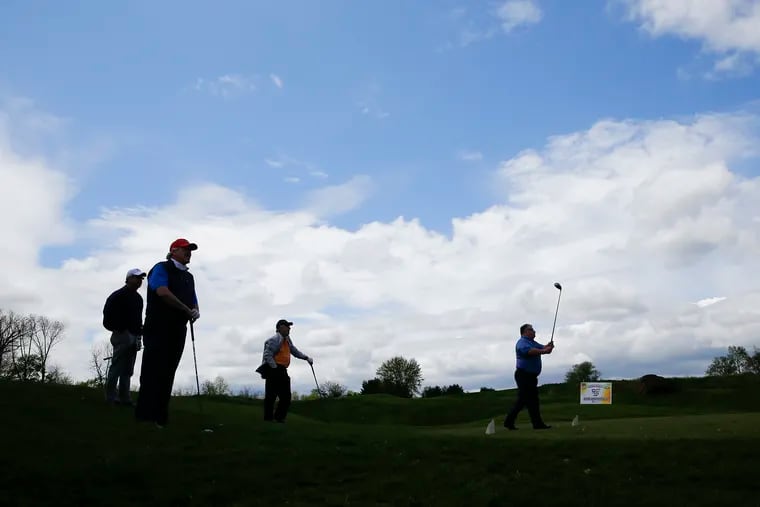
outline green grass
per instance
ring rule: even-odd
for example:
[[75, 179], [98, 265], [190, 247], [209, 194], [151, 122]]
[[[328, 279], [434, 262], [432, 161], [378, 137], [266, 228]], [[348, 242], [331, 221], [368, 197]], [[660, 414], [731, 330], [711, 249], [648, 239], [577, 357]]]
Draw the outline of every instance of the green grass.
[[[294, 402], [287, 425], [266, 424], [261, 419], [261, 400], [203, 399], [203, 414], [194, 398], [173, 398], [170, 423], [164, 430], [135, 422], [129, 409], [104, 406], [101, 392], [85, 388], [0, 382], [0, 417], [4, 439], [0, 461], [0, 505], [171, 505], [500, 506], [525, 504], [573, 506], [758, 504], [759, 486], [753, 475], [760, 449], [760, 380], [750, 376], [720, 379], [678, 379], [678, 393], [653, 397], [639, 395], [633, 382], [614, 382], [612, 406], [579, 406], [575, 386], [542, 385], [542, 410], [553, 429], [542, 432], [530, 430], [525, 412], [518, 419], [519, 432], [508, 432], [499, 425], [515, 391], [500, 391], [427, 399], [404, 400], [382, 395]], [[496, 435], [483, 434], [491, 417], [497, 424]], [[577, 427], [569, 423], [576, 414], [581, 421]]]

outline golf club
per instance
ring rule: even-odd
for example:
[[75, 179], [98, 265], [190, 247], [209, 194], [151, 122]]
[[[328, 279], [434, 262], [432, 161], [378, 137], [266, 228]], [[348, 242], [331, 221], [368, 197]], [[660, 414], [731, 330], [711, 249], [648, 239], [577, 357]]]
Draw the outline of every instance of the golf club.
[[310, 364], [314, 378], [316, 386], [317, 386], [317, 390], [321, 398], [324, 397], [324, 396], [318, 383], [316, 377], [313, 366], [314, 365]]
[[106, 363], [106, 369], [105, 376], [103, 380], [103, 384], [106, 397], [107, 398], [108, 397], [107, 386], [110, 363], [111, 358], [112, 360], [112, 355], [104, 358], [104, 360]]
[[192, 342], [195, 371], [197, 391], [197, 395], [199, 402], [200, 410], [203, 414], [203, 409], [200, 394], [199, 379], [198, 374], [196, 353], [195, 349], [194, 332], [193, 320], [190, 320], [191, 340]]
[[[199, 404], [200, 413], [203, 414], [203, 406], [201, 397], [200, 393], [199, 380], [197, 365], [197, 361], [195, 348], [193, 320], [190, 320], [191, 339], [193, 347], [193, 353], [195, 370], [197, 393], [197, 397]], [[207, 433], [213, 433], [214, 429], [206, 428], [201, 431]]]
[[550, 343], [554, 344], [553, 343], [553, 339], [556, 323], [559, 305], [562, 292], [562, 287], [560, 283], [555, 281], [554, 286], [554, 287], [558, 289], [559, 293], [557, 305], [555, 312], [555, 314]]

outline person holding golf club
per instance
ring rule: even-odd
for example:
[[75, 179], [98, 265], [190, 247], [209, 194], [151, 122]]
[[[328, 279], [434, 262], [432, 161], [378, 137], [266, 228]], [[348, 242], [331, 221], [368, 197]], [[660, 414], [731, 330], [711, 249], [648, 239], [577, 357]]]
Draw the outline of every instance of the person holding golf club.
[[[312, 366], [313, 359], [300, 351], [294, 345], [290, 336], [290, 329], [294, 322], [282, 319], [276, 322], [276, 334], [265, 341], [262, 364], [256, 370], [265, 380], [264, 420], [284, 423], [286, 418], [291, 401], [291, 385], [287, 370], [290, 364], [290, 356], [305, 360]], [[280, 399], [275, 410], [275, 400]]]
[[130, 393], [130, 380], [133, 374], [137, 353], [141, 348], [141, 339], [143, 331], [143, 298], [138, 292], [146, 275], [142, 270], [135, 268], [128, 271], [125, 278], [125, 284], [119, 289], [111, 293], [106, 300], [103, 309], [103, 327], [112, 332], [110, 342], [113, 348], [110, 367], [107, 376], [105, 389], [107, 403], [128, 406], [133, 406]]
[[523, 408], [527, 407], [533, 428], [538, 430], [547, 429], [551, 427], [545, 424], [540, 413], [539, 403], [538, 380], [542, 367], [541, 356], [545, 354], [551, 354], [554, 348], [553, 340], [545, 346], [535, 341], [535, 331], [532, 325], [525, 323], [520, 328], [520, 338], [516, 344], [516, 368], [514, 376], [517, 384], [518, 392], [517, 400], [505, 417], [504, 426], [510, 430], [516, 430], [515, 422], [519, 413]]
[[168, 423], [168, 410], [175, 374], [184, 350], [188, 322], [192, 323], [199, 318], [198, 301], [195, 289], [194, 278], [188, 267], [193, 251], [197, 250], [198, 246], [181, 237], [170, 244], [166, 260], [154, 265], [148, 273], [147, 302], [143, 336], [144, 348], [140, 378], [140, 387], [135, 414], [137, 420], [155, 423], [160, 428]]

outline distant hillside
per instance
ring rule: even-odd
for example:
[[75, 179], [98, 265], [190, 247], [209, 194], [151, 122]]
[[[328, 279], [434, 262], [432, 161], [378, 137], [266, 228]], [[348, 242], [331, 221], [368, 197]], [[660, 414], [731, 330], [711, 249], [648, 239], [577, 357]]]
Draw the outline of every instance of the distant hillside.
[[[732, 377], [669, 378], [675, 385], [676, 393], [653, 395], [641, 394], [638, 380], [613, 381], [613, 402], [611, 406], [579, 405], [579, 386], [564, 384], [549, 384], [540, 387], [542, 410], [546, 420], [573, 418], [576, 414], [587, 420], [611, 418], [713, 413], [760, 411], [760, 376], [747, 375]], [[506, 390], [429, 398], [404, 399], [387, 395], [366, 395], [335, 399], [298, 401], [293, 404], [292, 412], [318, 420], [337, 422], [379, 424], [433, 425], [460, 424], [503, 416], [515, 398], [516, 390]]]

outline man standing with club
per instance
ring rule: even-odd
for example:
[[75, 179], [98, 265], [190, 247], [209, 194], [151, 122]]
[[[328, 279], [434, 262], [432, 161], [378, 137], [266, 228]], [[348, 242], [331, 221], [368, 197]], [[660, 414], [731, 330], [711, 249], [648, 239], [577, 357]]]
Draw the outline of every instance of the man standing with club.
[[[256, 370], [265, 380], [264, 420], [284, 423], [286, 418], [291, 401], [291, 385], [287, 370], [290, 364], [290, 355], [305, 360], [312, 366], [314, 360], [297, 349], [290, 338], [290, 327], [294, 324], [282, 318], [276, 324], [276, 334], [267, 340], [264, 345], [262, 364]], [[276, 410], [274, 406], [276, 398], [280, 398]]]
[[180, 238], [171, 243], [166, 260], [155, 264], [148, 274], [148, 283], [146, 313], [144, 329], [144, 350], [140, 379], [140, 387], [135, 415], [138, 420], [153, 422], [160, 428], [168, 423], [168, 408], [174, 381], [174, 377], [184, 349], [188, 321], [193, 322], [199, 318], [198, 303], [193, 275], [189, 271], [188, 265], [192, 254], [198, 247], [184, 238]]
[[137, 353], [141, 347], [141, 340], [143, 329], [143, 297], [137, 292], [147, 274], [136, 268], [127, 272], [124, 286], [110, 294], [104, 305], [103, 312], [103, 326], [112, 333], [110, 340], [113, 349], [111, 366], [108, 371], [106, 383], [106, 399], [107, 403], [129, 406], [133, 405], [130, 394], [130, 380], [133, 373]]
[[520, 328], [521, 337], [516, 344], [516, 369], [514, 374], [518, 390], [518, 398], [504, 420], [504, 426], [510, 430], [516, 430], [515, 422], [518, 414], [526, 406], [534, 429], [548, 429], [552, 426], [546, 425], [541, 417], [539, 405], [538, 378], [542, 368], [541, 355], [550, 354], [554, 348], [553, 341], [545, 346], [535, 341], [535, 330], [531, 324], [523, 324]]

